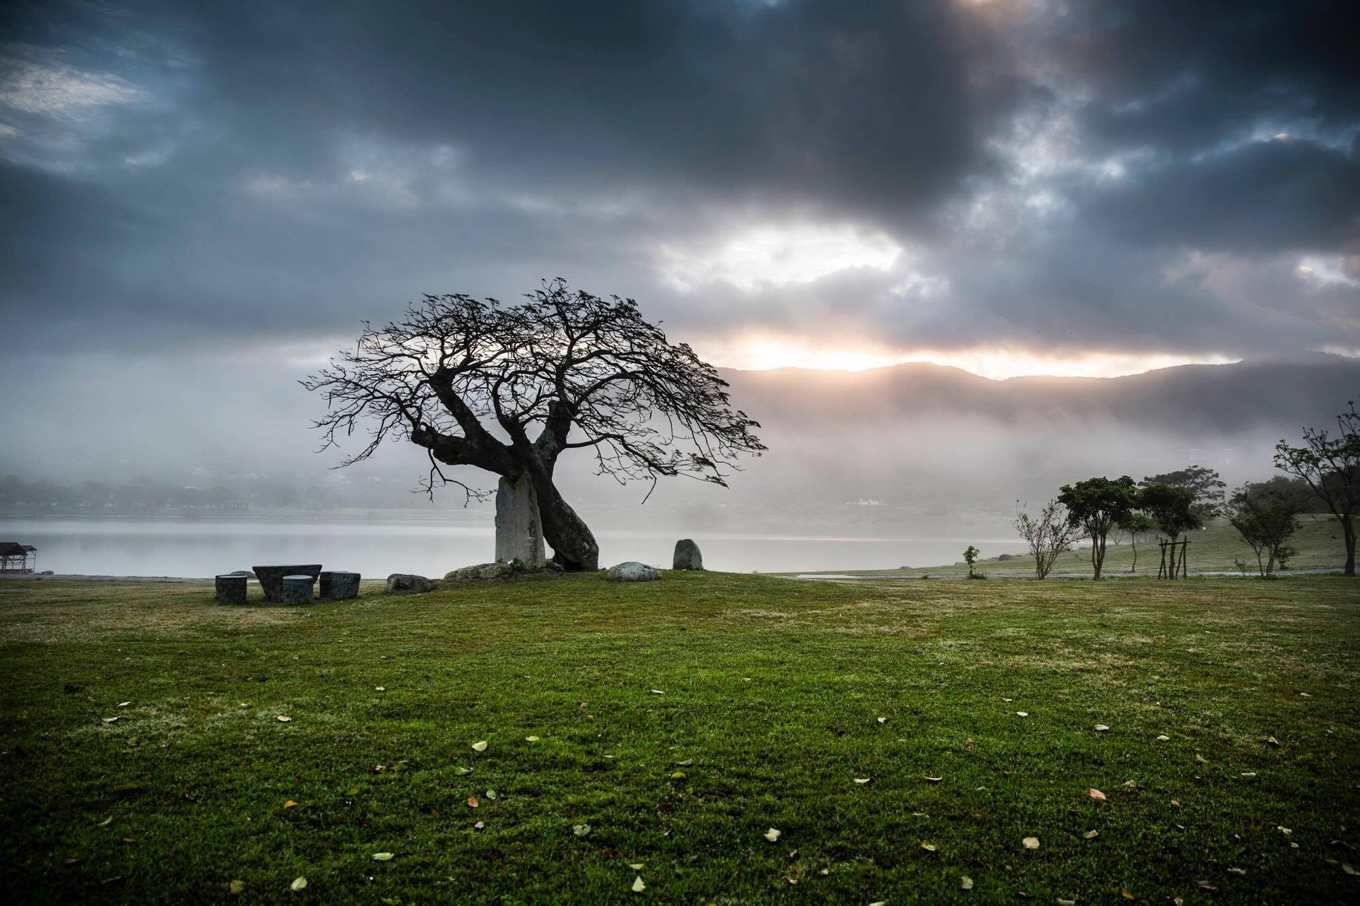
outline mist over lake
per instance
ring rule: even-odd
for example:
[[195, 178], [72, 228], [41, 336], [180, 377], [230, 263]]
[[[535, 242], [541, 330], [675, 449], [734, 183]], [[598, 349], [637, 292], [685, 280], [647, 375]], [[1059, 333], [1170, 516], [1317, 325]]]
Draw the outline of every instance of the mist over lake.
[[[365, 516], [349, 514], [339, 517], [196, 517], [174, 518], [98, 517], [9, 519], [0, 521], [0, 537], [21, 537], [39, 549], [39, 568], [64, 574], [204, 577], [261, 564], [321, 562], [329, 568], [355, 570], [375, 579], [396, 571], [438, 576], [458, 565], [491, 559], [495, 530], [485, 522], [460, 524], [443, 516], [425, 516], [388, 512]], [[1022, 550], [1024, 543], [999, 535], [994, 539], [921, 537], [716, 534], [696, 535], [708, 568], [734, 572], [892, 568], [956, 562], [965, 544], [976, 543], [991, 555]], [[603, 529], [597, 534], [610, 559], [669, 563], [677, 534], [663, 531]]]

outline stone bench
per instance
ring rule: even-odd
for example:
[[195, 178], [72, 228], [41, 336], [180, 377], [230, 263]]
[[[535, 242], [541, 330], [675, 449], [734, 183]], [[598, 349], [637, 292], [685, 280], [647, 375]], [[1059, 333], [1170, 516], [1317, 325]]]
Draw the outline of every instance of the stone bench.
[[356, 572], [334, 571], [322, 571], [320, 575], [319, 588], [319, 597], [324, 600], [342, 600], [355, 598], [358, 594], [361, 575]]
[[313, 599], [313, 583], [317, 580], [312, 576], [307, 574], [283, 576], [281, 580], [281, 599], [283, 603], [310, 603]]
[[215, 586], [216, 598], [219, 602], [229, 604], [245, 604], [247, 599], [247, 576], [236, 574], [224, 574], [215, 576]]

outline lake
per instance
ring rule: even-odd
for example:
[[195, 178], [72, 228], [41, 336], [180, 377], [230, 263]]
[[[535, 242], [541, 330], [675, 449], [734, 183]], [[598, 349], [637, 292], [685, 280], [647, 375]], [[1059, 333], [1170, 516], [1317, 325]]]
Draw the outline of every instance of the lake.
[[[38, 547], [38, 569], [73, 574], [205, 577], [262, 564], [322, 562], [327, 568], [355, 570], [367, 577], [382, 577], [398, 571], [439, 577], [454, 567], [491, 560], [495, 547], [489, 516], [486, 524], [448, 522], [386, 513], [363, 516], [247, 518], [190, 517], [178, 518], [0, 518], [0, 540], [13, 540]], [[924, 566], [956, 562], [969, 542], [980, 546], [986, 556], [1023, 551], [1023, 544], [1016, 539], [770, 535], [688, 532], [701, 547], [706, 567], [716, 570], [750, 572], [892, 568], [903, 565]], [[599, 529], [596, 533], [604, 566], [627, 559], [669, 567], [677, 531]]]

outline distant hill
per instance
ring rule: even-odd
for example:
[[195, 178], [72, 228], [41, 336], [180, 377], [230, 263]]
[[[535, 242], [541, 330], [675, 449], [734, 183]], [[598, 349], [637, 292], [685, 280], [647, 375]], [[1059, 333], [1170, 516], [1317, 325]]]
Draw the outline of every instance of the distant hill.
[[1304, 362], [1271, 362], [1181, 366], [1116, 378], [1072, 378], [1026, 377], [995, 381], [956, 368], [927, 364], [909, 364], [857, 372], [834, 372], [787, 369], [758, 372], [725, 370], [736, 402], [757, 418], [771, 424], [812, 418], [835, 421], [931, 415], [980, 416], [1008, 423], [1028, 423], [1050, 419], [1106, 419], [1176, 432], [1234, 432], [1267, 426], [1291, 436], [1302, 426], [1330, 421], [1347, 400], [1360, 398], [1360, 360], [1321, 355]]

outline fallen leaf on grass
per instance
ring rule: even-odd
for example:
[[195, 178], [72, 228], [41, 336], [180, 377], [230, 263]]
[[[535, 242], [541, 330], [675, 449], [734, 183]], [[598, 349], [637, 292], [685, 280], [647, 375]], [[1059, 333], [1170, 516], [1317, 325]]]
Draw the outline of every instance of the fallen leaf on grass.
[[1195, 762], [1202, 764], [1209, 764], [1209, 761], [1205, 758], [1199, 753], [1195, 753]]
[[636, 871], [640, 871], [645, 867], [645, 863], [629, 863], [627, 866]]
[[1092, 800], [1099, 801], [1107, 801], [1106, 795], [1101, 791], [1091, 787], [1088, 791], [1088, 795]]
[[120, 719], [116, 715], [111, 717], [106, 717], [102, 718], [102, 722], [106, 724], [111, 724], [116, 722]]
[[1241, 772], [1241, 776], [1244, 778], [1254, 778], [1257, 776], [1256, 772]]
[[298, 802], [291, 799], [287, 799], [283, 804], [283, 809], [285, 810], [293, 808], [298, 806]]
[[1107, 725], [1101, 724], [1096, 724], [1093, 729], [1097, 732], [1106, 732], [1111, 728]]
[[525, 741], [531, 743], [536, 743], [540, 741], [540, 737], [535, 735], [525, 736]]
[[966, 876], [962, 876], [960, 879], [960, 890], [969, 891], [973, 889], [974, 883], [970, 877]]
[[497, 792], [493, 789], [488, 789], [485, 793], [485, 798], [493, 801], [497, 799]]
[[245, 883], [241, 880], [237, 879], [229, 882], [229, 893], [232, 895], [240, 895], [245, 890]]
[[1215, 892], [1219, 889], [1207, 880], [1197, 880], [1196, 884], [1199, 889], [1206, 892]]
[[390, 852], [378, 852], [372, 854], [372, 860], [382, 862], [390, 861], [394, 858], [394, 854]]
[[871, 780], [871, 778], [854, 778], [854, 783], [859, 784], [868, 784]]
[[466, 775], [471, 773], [471, 769], [464, 766], [455, 766], [455, 772], [460, 775]]
[[920, 845], [921, 849], [933, 853], [937, 851], [937, 846], [929, 841], [923, 841]]
[[[280, 715], [276, 716], [276, 722], [291, 722], [292, 720], [291, 716], [285, 715]], [[305, 879], [300, 879], [303, 880], [305, 887]]]
[[1351, 876], [1360, 875], [1360, 871], [1359, 871], [1348, 863], [1342, 863], [1341, 867], [1344, 873]]
[[480, 820], [475, 822], [473, 826], [474, 830], [480, 831], [485, 828], [485, 823]]
[[1287, 836], [1292, 835], [1292, 829], [1284, 826], [1277, 826], [1277, 830], [1278, 830], [1283, 834]]
[[482, 752], [486, 750], [488, 743], [485, 739], [471, 744], [471, 748], [475, 751]]
[[763, 835], [766, 840], [773, 843], [779, 839], [782, 833], [781, 831], [771, 826]]
[[105, 819], [97, 824], [98, 827], [104, 827], [109, 825], [113, 820], [113, 816], [110, 816]]
[[300, 876], [293, 880], [290, 885], [290, 890], [297, 892], [304, 890], [307, 886], [307, 880], [304, 876]]
[[1028, 850], [1036, 850], [1040, 848], [1040, 840], [1036, 837], [1031, 836], [1023, 838], [1022, 843], [1023, 847]]
[[1279, 747], [1280, 745], [1279, 741], [1273, 736], [1268, 736], [1265, 740], [1266, 744], [1273, 747]]
[[129, 699], [129, 701], [124, 701], [117, 703], [117, 707], [122, 708], [128, 707], [132, 703]]
[[591, 826], [588, 824], [577, 824], [572, 826], [572, 831], [575, 836], [579, 837], [583, 837], [589, 834], [591, 830]]
[[642, 893], [647, 888], [640, 875], [636, 875], [631, 888], [632, 892], [637, 893]]
[[466, 801], [468, 806], [472, 808], [478, 808], [480, 804], [478, 797], [474, 796], [469, 796]]
[[926, 775], [923, 779], [929, 783], [936, 784], [942, 782], [943, 778], [942, 776], [932, 776]]
[[1084, 839], [1090, 840], [1098, 837], [1099, 833], [1097, 830], [1093, 829], [1089, 830], [1083, 834]]
[[663, 695], [666, 693], [662, 690], [656, 689], [651, 689], [650, 692], [654, 694]]
[[386, 690], [384, 686], [376, 686], [374, 691], [381, 692], [385, 692]]
[[1229, 873], [1241, 876], [1245, 876], [1248, 872], [1246, 870], [1239, 867], [1229, 867], [1227, 870]]

